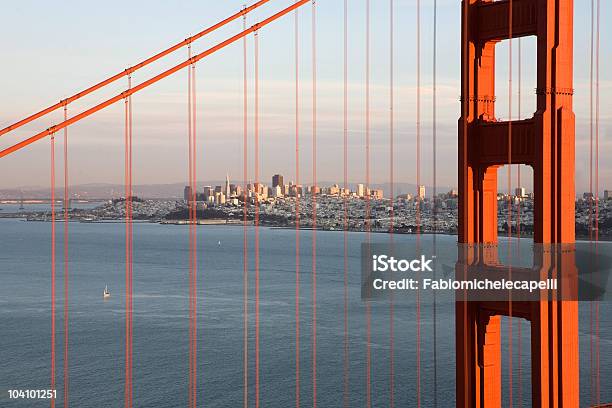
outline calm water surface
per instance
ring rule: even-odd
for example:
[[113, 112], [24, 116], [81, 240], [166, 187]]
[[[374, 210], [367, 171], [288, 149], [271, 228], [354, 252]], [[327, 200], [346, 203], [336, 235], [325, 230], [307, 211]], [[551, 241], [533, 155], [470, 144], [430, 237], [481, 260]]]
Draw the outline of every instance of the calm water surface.
[[[69, 365], [71, 406], [79, 407], [118, 407], [123, 405], [124, 365], [124, 225], [70, 223]], [[187, 405], [188, 364], [188, 227], [138, 223], [134, 227], [134, 319], [133, 340], [134, 404], [138, 407], [182, 407]], [[50, 224], [0, 219], [0, 407], [47, 407], [48, 401], [9, 401], [7, 389], [49, 388], [51, 324], [50, 301]], [[206, 407], [236, 407], [242, 404], [243, 387], [242, 227], [204, 226], [198, 228], [199, 261], [198, 346], [198, 403]], [[295, 406], [295, 230], [260, 228], [261, 404], [265, 407]], [[321, 407], [342, 406], [343, 382], [343, 232], [317, 232], [317, 354], [318, 402]], [[454, 307], [451, 297], [438, 296], [434, 324], [433, 299], [423, 297], [420, 310], [422, 406], [455, 406]], [[365, 404], [366, 326], [365, 304], [360, 299], [360, 245], [367, 235], [360, 233], [349, 233], [349, 395], [351, 407]], [[416, 406], [416, 304], [412, 296], [397, 300], [394, 311], [395, 399], [397, 406]], [[372, 403], [377, 407], [389, 406], [390, 314], [387, 301], [371, 302]], [[311, 232], [302, 230], [300, 271], [301, 345], [301, 399], [303, 406], [312, 405], [311, 325], [312, 315]], [[57, 311], [57, 378], [58, 404], [62, 404], [63, 384], [63, 295], [62, 224], [58, 224]], [[600, 305], [602, 399], [612, 401], [612, 390], [604, 385], [612, 381], [611, 309], [609, 303]], [[528, 324], [522, 323], [522, 395], [519, 391], [518, 368], [518, 325], [513, 326], [514, 401], [530, 406]], [[249, 397], [254, 402], [254, 285], [253, 230], [249, 228], [249, 322]], [[590, 304], [581, 302], [581, 384], [584, 406], [589, 402], [589, 322]], [[508, 405], [508, 343], [504, 340], [504, 401]], [[456, 237], [438, 236], [440, 247], [452, 253]], [[385, 234], [371, 234], [374, 242], [386, 242], [390, 237]], [[111, 298], [104, 302], [101, 292], [106, 284], [112, 292]], [[396, 242], [413, 242], [414, 236], [395, 235]]]

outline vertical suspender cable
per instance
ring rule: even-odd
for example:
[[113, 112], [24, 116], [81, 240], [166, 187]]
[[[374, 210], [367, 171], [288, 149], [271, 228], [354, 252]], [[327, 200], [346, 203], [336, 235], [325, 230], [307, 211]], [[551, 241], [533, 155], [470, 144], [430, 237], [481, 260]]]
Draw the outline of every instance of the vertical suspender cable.
[[191, 173], [191, 220], [190, 224], [191, 238], [190, 243], [191, 249], [190, 253], [191, 257], [190, 261], [191, 265], [191, 292], [192, 322], [191, 320], [192, 329], [191, 333], [192, 337], [191, 341], [192, 347], [191, 360], [193, 380], [192, 395], [192, 403], [194, 408], [197, 406], [197, 191], [196, 168], [197, 149], [196, 140], [197, 128], [196, 113], [197, 109], [196, 104], [196, 81], [195, 62], [187, 69], [191, 71], [191, 88], [190, 92], [191, 102], [191, 155], [190, 159], [191, 167], [190, 171]]
[[[248, 188], [247, 184], [248, 174], [248, 108], [247, 69], [247, 35], [243, 39], [243, 182], [244, 186], [243, 191], [243, 407], [248, 408], [248, 204], [247, 200], [248, 196]], [[246, 14], [243, 17], [243, 30], [246, 30], [247, 25]]]
[[[129, 240], [130, 248], [130, 330], [130, 408], [134, 405], [134, 388], [132, 382], [134, 377], [133, 372], [134, 363], [133, 362], [133, 346], [134, 342], [133, 337], [133, 316], [133, 299], [134, 289], [133, 282], [134, 258], [134, 224], [132, 223], [133, 217], [133, 209], [132, 200], [134, 196], [134, 190], [132, 187], [132, 164], [133, 160], [132, 149], [132, 95], [128, 96], [129, 116], [129, 124], [128, 128], [129, 132], [129, 156], [130, 160], [129, 173], [129, 193], [128, 200], [130, 216], [128, 225], [130, 230]], [[131, 89], [132, 86], [132, 77], [128, 74], [128, 80]]]
[[[596, 16], [597, 20], [596, 43], [596, 56], [595, 107], [595, 223], [595, 232], [596, 250], [599, 237], [599, 131], [600, 109], [600, 22], [600, 0], [597, 0], [597, 12]], [[596, 403], [600, 405], [600, 349], [599, 302], [595, 303], [595, 323], [596, 345]]]
[[600, 103], [599, 87], [600, 61], [600, 0], [597, 0], [597, 20], [596, 43], [596, 59], [595, 100], [595, 177], [594, 183], [595, 189], [595, 235], [594, 239], [598, 242], [599, 236], [599, 125]]
[[344, 42], [343, 55], [344, 59], [343, 74], [343, 173], [343, 214], [344, 220], [343, 245], [344, 303], [344, 320], [343, 377], [343, 408], [349, 408], [349, 354], [348, 321], [348, 216], [348, 113], [348, 0], [344, 0]]
[[[56, 386], [55, 370], [56, 366], [55, 346], [56, 340], [56, 282], [56, 232], [55, 197], [55, 136], [53, 133], [51, 136], [50, 174], [51, 216], [51, 381], [50, 388], [54, 390]], [[50, 402], [51, 407], [55, 408], [55, 398], [52, 398]]]
[[[368, 245], [370, 242], [370, 203], [369, 199], [370, 193], [370, 145], [369, 147], [370, 139], [370, 1], [366, 0], [366, 54], [365, 105], [365, 157], [365, 175], [366, 179], [365, 192], [365, 215], [364, 226], [366, 231]], [[371, 408], [371, 308], [370, 303], [366, 301], [366, 407]]]
[[[190, 192], [188, 199], [189, 225], [189, 311], [190, 315], [189, 328], [189, 404], [193, 407], [197, 406], [197, 196], [196, 163], [197, 152], [196, 147], [196, 93], [195, 70], [195, 64], [193, 61], [188, 67], [188, 143], [188, 168]], [[191, 43], [188, 47], [189, 58], [191, 58]]]
[[124, 404], [125, 408], [129, 408], [129, 390], [130, 386], [129, 375], [129, 328], [128, 313], [129, 303], [128, 299], [129, 293], [129, 269], [128, 224], [128, 212], [127, 208], [128, 192], [128, 102], [127, 97], [124, 100], [124, 179], [125, 213], [124, 217], [125, 221], [125, 296], [125, 364], [124, 373], [125, 377], [124, 392]]
[[[125, 97], [125, 230], [126, 240], [125, 244], [126, 276], [126, 349], [125, 353], [126, 359], [125, 376], [126, 374], [125, 395], [125, 404], [126, 408], [132, 408], [132, 394], [133, 390], [132, 385], [132, 287], [132, 256], [133, 252], [132, 243], [132, 158], [132, 133], [131, 96]], [[128, 88], [131, 88], [131, 76], [128, 76]]]
[[316, 35], [316, 0], [312, 0], [312, 173], [313, 175], [312, 210], [313, 223], [312, 234], [312, 330], [312, 402], [313, 408], [317, 407], [317, 291], [317, 265], [316, 261], [317, 249], [316, 233], [317, 225], [317, 192], [318, 188], [317, 183], [317, 91]]
[[300, 196], [298, 187], [300, 184], [300, 171], [299, 138], [300, 133], [299, 124], [300, 117], [299, 112], [300, 109], [299, 100], [299, 11], [297, 8], [295, 11], [295, 74], [295, 174], [296, 181], [295, 200], [295, 402], [296, 408], [300, 407], [301, 394], [300, 387]]
[[[189, 65], [187, 69], [188, 77], [188, 167], [188, 179], [190, 190], [188, 197], [188, 204], [189, 226], [188, 232], [189, 282], [189, 360], [189, 374], [188, 403], [190, 408], [194, 407], [193, 396], [194, 383], [193, 350], [193, 298], [192, 294], [193, 284], [192, 255], [193, 249], [192, 245], [193, 235], [193, 207], [194, 203], [192, 199], [193, 180], [192, 165], [193, 152], [192, 139], [192, 83], [192, 72]], [[188, 57], [191, 58], [191, 51], [192, 47], [190, 42], [188, 46]]]
[[[507, 180], [508, 200], [507, 204], [508, 216], [507, 220], [508, 236], [508, 256], [509, 262], [508, 266], [509, 280], [512, 280], [512, 210], [513, 206], [512, 201], [512, 104], [513, 100], [512, 96], [513, 88], [513, 14], [513, 0], [509, 0], [509, 22], [509, 70], [508, 93], [508, 151]], [[513, 343], [513, 320], [512, 299], [511, 292], [509, 292], [508, 311], [509, 318], [508, 321], [508, 378], [509, 384], [508, 389], [509, 403], [509, 407], [512, 408], [513, 404], [513, 351], [512, 347]]]
[[[433, 201], [433, 258], [437, 259], [437, 214], [438, 216], [437, 199], [437, 0], [433, 0], [433, 63], [432, 110], [432, 129], [433, 155], [432, 159], [433, 189], [432, 193]], [[437, 407], [437, 314], [436, 291], [433, 292], [433, 305], [432, 309], [433, 317], [433, 398], [434, 407]], [[434, 279], [436, 279], [435, 273], [436, 269], [434, 267]]]
[[[63, 255], [64, 271], [64, 295], [63, 318], [64, 340], [63, 371], [64, 395], [64, 408], [67, 408], [69, 404], [68, 394], [69, 388], [68, 353], [69, 330], [68, 311], [69, 306], [68, 302], [69, 288], [69, 274], [68, 261], [69, 255], [68, 251], [69, 239], [69, 209], [70, 205], [69, 194], [68, 155], [68, 127], [64, 127], [64, 203]], [[67, 105], [64, 105], [64, 120], [67, 120]]]
[[[420, 122], [421, 108], [421, 60], [420, 62], [421, 51], [420, 0], [417, 0], [416, 5], [417, 22], [416, 26], [417, 34], [416, 32], [417, 65], [416, 69], [417, 73], [416, 102], [416, 172], [417, 186], [419, 193], [416, 203], [416, 239], [417, 251], [419, 250], [420, 244], [421, 220], [421, 206], [420, 187], [421, 183], [420, 166], [420, 152], [421, 148], [420, 143], [420, 136], [421, 126]], [[417, 407], [421, 407], [421, 350], [420, 352], [421, 342], [420, 299], [420, 290], [417, 288], [416, 303], [416, 374], [417, 378], [416, 389]]]
[[[469, 5], [467, 1], [462, 2], [463, 7], [462, 12], [462, 97], [461, 102], [462, 116], [462, 141], [460, 139], [462, 156], [460, 159], [461, 166], [467, 165], [467, 140], [468, 122], [470, 110], [470, 94], [471, 90], [468, 84], [469, 60], [469, 47], [467, 46], [468, 38], [468, 26]], [[462, 324], [467, 328], [467, 296], [464, 291], [464, 298], [461, 305], [463, 320]], [[463, 167], [461, 176], [461, 184], [467, 187], [468, 177], [467, 168]], [[464, 387], [463, 394], [463, 406], [468, 406], [468, 390]], [[464, 378], [468, 378], [468, 364], [463, 364], [463, 374]], [[463, 341], [463, 352], [466, 356], [468, 352], [467, 341]], [[463, 278], [467, 279], [467, 266], [463, 265]], [[465, 210], [458, 216], [462, 217]], [[465, 200], [460, 195], [459, 200]], [[461, 194], [465, 193], [462, 190]]]
[[259, 204], [260, 185], [259, 174], [259, 38], [258, 31], [254, 31], [255, 73], [255, 139], [254, 143], [255, 157], [255, 238], [255, 407], [259, 408], [260, 404], [260, 342], [259, 287], [260, 272], [259, 267]]
[[[124, 131], [125, 147], [125, 242], [125, 260], [126, 264], [125, 268], [126, 310], [126, 318], [125, 373], [125, 408], [132, 408], [132, 308], [132, 282], [131, 277], [132, 269], [131, 220], [131, 197], [132, 193], [131, 180], [131, 111], [130, 97], [125, 97], [125, 127]], [[128, 77], [129, 88], [131, 88], [131, 77]]]
[[194, 187], [192, 191], [194, 205], [193, 208], [194, 228], [193, 237], [193, 258], [194, 256], [193, 263], [194, 285], [193, 289], [194, 303], [194, 334], [194, 353], [193, 357], [194, 373], [194, 381], [195, 385], [194, 390], [194, 406], [197, 406], [197, 327], [197, 303], [198, 299], [197, 292], [197, 211], [197, 204], [196, 200], [197, 194], [197, 119], [196, 76], [196, 65], [195, 62], [192, 66], [192, 84], [193, 88], [192, 93], [193, 102], [192, 104], [193, 112], [192, 116], [193, 124], [193, 162], [193, 179]]
[[[389, 164], [390, 186], [390, 224], [389, 231], [391, 244], [393, 243], [394, 221], [394, 130], [394, 0], [389, 0], [389, 42], [390, 46], [389, 61]], [[390, 362], [389, 371], [389, 379], [390, 383], [389, 388], [389, 404], [390, 408], [394, 408], [395, 404], [394, 396], [395, 386], [394, 335], [394, 308], [393, 295], [392, 291], [390, 295], [389, 314], [389, 331], [390, 343], [389, 358]]]
[[[590, 82], [589, 107], [590, 112], [589, 125], [590, 129], [589, 142], [589, 192], [591, 198], [593, 195], [593, 150], [594, 118], [593, 96], [594, 90], [594, 39], [595, 17], [595, 0], [591, 0], [591, 22], [590, 45]], [[590, 364], [590, 381], [591, 403], [595, 404], [595, 383], [594, 385], [595, 375], [593, 340], [594, 305], [592, 301], [590, 304], [590, 334], [589, 338]], [[592, 207], [592, 200], [589, 200], [589, 211], [588, 224], [589, 240], [593, 240], [592, 231], [593, 220]]]
[[[594, 54], [595, 18], [595, 0], [591, 0], [591, 27], [590, 50], [590, 138], [589, 161], [589, 191], [590, 197], [593, 197], [593, 151], [594, 141], [593, 137], [594, 131], [594, 122], [593, 118], [594, 114], [593, 102], [594, 96], [593, 97], [594, 89]], [[589, 199], [589, 224], [588, 228], [589, 234], [589, 239], [593, 240], [593, 206], [592, 199]]]
[[[517, 336], [518, 340], [517, 349], [517, 362], [518, 400], [518, 405], [522, 408], [522, 319], [518, 319], [518, 329]], [[522, 45], [521, 38], [518, 38], [518, 70], [517, 74], [518, 78], [518, 100], [517, 119], [521, 120], [522, 85]], [[523, 197], [520, 197], [517, 204], [517, 217], [516, 221], [517, 235], [517, 255], [520, 260], [520, 252], [521, 246], [520, 242], [521, 234], [521, 209]], [[517, 187], [521, 189], [521, 165], [517, 164]]]

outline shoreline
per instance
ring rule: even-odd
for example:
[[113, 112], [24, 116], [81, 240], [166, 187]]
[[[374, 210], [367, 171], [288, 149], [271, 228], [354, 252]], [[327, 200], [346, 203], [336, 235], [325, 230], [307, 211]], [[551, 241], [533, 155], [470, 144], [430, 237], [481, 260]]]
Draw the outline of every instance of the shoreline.
[[[196, 225], [205, 226], [229, 226], [236, 227], [244, 225], [242, 220], [228, 219], [204, 219], [196, 221]], [[132, 220], [133, 223], [142, 224], [148, 223], [153, 224], [183, 226], [192, 224], [187, 220]], [[125, 220], [121, 219], [111, 220], [69, 220], [69, 223], [100, 224], [124, 224]], [[0, 214], [0, 219], [13, 219], [28, 222], [52, 222], [48, 219], [28, 219], [22, 215], [16, 214]], [[442, 231], [437, 232], [427, 231], [421, 231], [419, 235], [436, 235], [457, 236], [458, 232]], [[344, 232], [344, 229], [334, 229], [303, 227], [298, 228], [304, 231]], [[295, 226], [285, 226], [260, 224], [261, 227], [283, 230], [296, 230]], [[591, 242], [588, 236], [576, 236], [576, 242]], [[414, 232], [400, 231], [396, 230], [392, 234], [403, 235], [418, 235]], [[612, 237], [605, 236], [594, 242], [612, 242]], [[389, 234], [392, 232], [380, 230], [372, 230], [371, 233], [382, 234]], [[508, 236], [505, 231], [498, 231], [498, 238], [507, 238]], [[365, 230], [355, 230], [351, 229], [346, 231], [350, 233], [365, 233]], [[521, 235], [520, 239], [531, 239], [534, 235]], [[58, 218], [55, 222], [60, 223], [64, 222], [63, 218]], [[251, 219], [247, 225], [251, 227], [255, 225]], [[512, 234], [512, 238], [516, 238], [516, 234]]]

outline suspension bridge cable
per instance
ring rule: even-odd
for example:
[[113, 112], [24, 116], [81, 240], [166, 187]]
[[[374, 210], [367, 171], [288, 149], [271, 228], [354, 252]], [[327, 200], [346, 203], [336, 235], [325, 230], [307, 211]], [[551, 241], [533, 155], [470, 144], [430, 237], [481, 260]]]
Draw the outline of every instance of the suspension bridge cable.
[[259, 160], [259, 68], [259, 40], [258, 31], [254, 31], [254, 50], [255, 56], [254, 60], [255, 70], [255, 127], [254, 132], [255, 136], [254, 141], [255, 159], [255, 235], [255, 407], [259, 408], [260, 404], [260, 302], [260, 263], [259, 254], [260, 250], [259, 239], [259, 211], [260, 179], [259, 169], [260, 165]]
[[[193, 398], [194, 381], [193, 374], [194, 369], [192, 357], [193, 355], [193, 296], [193, 266], [192, 262], [193, 252], [192, 242], [193, 238], [193, 207], [194, 203], [192, 198], [193, 184], [192, 161], [193, 157], [192, 152], [193, 148], [192, 143], [192, 94], [192, 73], [191, 66], [187, 68], [188, 80], [187, 108], [188, 112], [188, 181], [190, 190], [188, 196], [188, 215], [189, 219], [188, 238], [189, 289], [188, 291], [189, 305], [189, 376], [188, 399], [188, 404], [190, 408], [194, 407]], [[188, 57], [191, 58], [191, 51], [192, 47], [190, 43], [188, 46]]]
[[[366, 183], [364, 192], [365, 196], [365, 216], [364, 225], [366, 232], [368, 247], [371, 239], [370, 232], [370, 173], [370, 0], [366, 0], [366, 42], [365, 63], [366, 67], [365, 88], [365, 173]], [[366, 300], [366, 408], [372, 407], [371, 384], [371, 308], [370, 303]]]
[[343, 222], [344, 229], [343, 234], [343, 267], [344, 285], [343, 296], [344, 300], [343, 309], [344, 314], [343, 319], [344, 331], [343, 346], [343, 408], [349, 408], [349, 346], [348, 311], [348, 205], [348, 106], [348, 0], [344, 0], [344, 28], [343, 38], [344, 42], [343, 55], [343, 138]]
[[128, 147], [128, 124], [129, 120], [128, 113], [128, 101], [126, 96], [124, 103], [124, 171], [125, 221], [125, 308], [125, 367], [124, 404], [125, 408], [129, 408], [129, 394], [130, 384], [129, 361], [129, 245], [128, 241], [129, 237], [128, 222], [129, 213], [127, 208], [128, 204], [129, 189], [128, 182], [128, 168], [129, 164]]
[[[513, 0], [509, 0], [508, 10], [509, 40], [508, 54], [509, 62], [508, 99], [508, 144], [507, 187], [508, 193], [507, 210], [508, 246], [508, 258], [509, 262], [508, 267], [509, 280], [512, 280], [512, 178], [512, 106], [513, 100], [512, 96], [513, 90]], [[509, 291], [508, 310], [508, 383], [509, 381], [508, 389], [509, 407], [512, 408], [513, 404], [513, 312], [512, 295]]]
[[[394, 0], [389, 0], [389, 43], [390, 47], [389, 58], [389, 166], [390, 188], [390, 214], [389, 241], [393, 245], [394, 221], [394, 120]], [[394, 308], [393, 293], [391, 291], [389, 305], [389, 395], [389, 404], [390, 408], [395, 407], [395, 382], [394, 337]]]
[[[433, 56], [432, 69], [433, 73], [432, 98], [432, 131], [433, 155], [432, 159], [433, 189], [433, 258], [436, 259], [437, 255], [437, 201], [437, 0], [433, 0]], [[437, 407], [437, 336], [437, 314], [436, 291], [433, 292], [433, 305], [432, 309], [433, 317], [433, 398], [434, 407]], [[434, 281], [436, 278], [436, 268], [434, 268]]]
[[[247, 37], [243, 37], [243, 182], [244, 186], [243, 191], [243, 407], [248, 408], [248, 308], [248, 211], [248, 204], [247, 200], [248, 190], [247, 182], [248, 176], [248, 83], [247, 48]], [[246, 13], [243, 17], [243, 31], [247, 29], [247, 18]]]
[[312, 0], [312, 18], [311, 22], [312, 40], [312, 137], [312, 173], [313, 181], [312, 202], [312, 216], [313, 220], [312, 235], [312, 283], [312, 367], [312, 402], [313, 408], [317, 408], [317, 264], [316, 260], [317, 252], [317, 192], [318, 188], [317, 183], [317, 58], [316, 13], [316, 0]]
[[[416, 26], [416, 41], [417, 63], [416, 112], [416, 179], [419, 192], [416, 203], [416, 247], [418, 253], [420, 246], [421, 220], [421, 199], [425, 199], [421, 195], [421, 139], [421, 125], [420, 121], [421, 115], [421, 19], [420, 0], [416, 0], [416, 15], [417, 19]], [[417, 379], [416, 384], [416, 391], [417, 407], [421, 407], [421, 318], [420, 289], [417, 288], [416, 301], [416, 372]]]
[[[132, 150], [133, 142], [132, 96], [128, 96], [129, 114], [129, 195], [128, 199], [129, 207], [129, 250], [130, 254], [129, 273], [129, 286], [130, 290], [129, 305], [129, 322], [130, 352], [129, 356], [130, 378], [130, 385], [129, 404], [131, 408], [133, 405], [133, 148]], [[129, 75], [128, 80], [131, 88], [131, 75]]]
[[[522, 319], [518, 319], [517, 326], [517, 335], [518, 339], [517, 350], [517, 361], [518, 399], [518, 405], [522, 408], [522, 325]], [[522, 118], [521, 112], [522, 92], [522, 43], [521, 38], [518, 38], [518, 67], [517, 71], [518, 81], [518, 101], [517, 118], [520, 122]], [[523, 197], [520, 197], [517, 206], [517, 218], [516, 222], [517, 234], [517, 253], [518, 259], [521, 259], [520, 251], [521, 247], [520, 241], [521, 237], [521, 209]], [[517, 187], [521, 190], [521, 165], [517, 163]]]
[[[462, 116], [462, 130], [460, 151], [462, 156], [460, 162], [462, 167], [461, 184], [464, 189], [468, 184], [468, 173], [466, 167], [468, 162], [467, 147], [467, 141], [470, 89], [468, 83], [468, 75], [470, 66], [469, 61], [469, 50], [467, 46], [468, 39], [468, 14], [469, 6], [467, 2], [462, 2], [462, 8], [462, 97], [461, 102]], [[467, 314], [467, 295], [465, 290], [462, 305], [463, 327], [467, 327], [468, 323]], [[464, 381], [463, 398], [463, 406], [468, 406], [468, 395], [467, 382]], [[468, 378], [468, 364], [464, 363], [462, 366], [462, 378]], [[460, 209], [459, 220], [467, 213], [462, 202]], [[467, 357], [468, 351], [467, 341], [463, 341], [463, 355]], [[463, 268], [463, 278], [467, 279], [467, 267], [464, 262]], [[469, 233], [463, 230], [464, 237], [463, 241], [468, 241]], [[459, 196], [459, 202], [463, 201], [465, 197]], [[459, 193], [464, 194], [465, 190]], [[462, 255], [466, 255], [464, 250]]]
[[[597, 0], [597, 7], [596, 18], [597, 22], [596, 39], [596, 68], [595, 91], [595, 220], [596, 224], [595, 233], [596, 249], [597, 249], [599, 237], [599, 149], [600, 105], [600, 0]], [[595, 302], [595, 320], [596, 342], [596, 403], [600, 405], [600, 335], [599, 306], [599, 302]]]
[[60, 130], [69, 125], [77, 122], [133, 94], [154, 84], [167, 77], [216, 52], [241, 39], [251, 33], [275, 21], [299, 7], [309, 2], [311, 0], [300, 0], [271, 16], [253, 25], [249, 28], [229, 38], [177, 65], [165, 71], [98, 104], [91, 108], [72, 117], [67, 120], [57, 124], [1, 151], [0, 152], [0, 158], [4, 157]]
[[299, 126], [300, 114], [299, 93], [300, 89], [299, 84], [299, 17], [299, 10], [295, 9], [295, 32], [294, 36], [295, 46], [295, 119], [295, 171], [296, 175], [295, 206], [295, 400], [296, 408], [300, 408], [301, 397], [300, 378], [300, 196], [299, 192], [300, 178], [300, 163], [299, 142], [300, 130]]
[[240, 11], [212, 26], [205, 29], [197, 34], [186, 39], [123, 71], [80, 92], [23, 119], [5, 128], [0, 130], [0, 136], [5, 134], [52, 112], [97, 90], [102, 88], [176, 51], [204, 36], [213, 32], [229, 23], [269, 2], [271, 0], [261, 0], [248, 7], [244, 8]]
[[[190, 393], [189, 397], [190, 405], [195, 408], [197, 405], [197, 191], [196, 168], [197, 149], [196, 142], [196, 127], [197, 123], [196, 118], [196, 89], [195, 62], [188, 69], [188, 117], [189, 123], [188, 127], [189, 139], [188, 147], [189, 153], [188, 166], [190, 189], [189, 204], [188, 208], [189, 212], [189, 280], [190, 284], [189, 291], [190, 315], [190, 350], [189, 354], [190, 378]], [[191, 44], [188, 48], [189, 57], [191, 57]]]
[[[56, 379], [55, 375], [56, 367], [56, 230], [55, 197], [55, 137], [54, 133], [51, 137], [50, 167], [51, 209], [51, 381], [50, 388], [55, 391], [56, 385]], [[52, 398], [50, 402], [51, 408], [55, 408], [55, 398]]]
[[[124, 404], [126, 408], [131, 408], [133, 403], [132, 372], [132, 262], [133, 249], [132, 242], [132, 138], [132, 126], [131, 99], [128, 95], [125, 99], [124, 117], [125, 121], [124, 133], [125, 189], [125, 291], [126, 314], [125, 325], [126, 336], [125, 345], [125, 393]], [[131, 88], [131, 76], [128, 76], [128, 87]]]
[[[589, 239], [592, 244], [593, 236], [593, 207], [592, 203], [593, 191], [593, 164], [594, 118], [594, 108], [593, 104], [594, 96], [594, 56], [595, 16], [595, 0], [591, 0], [591, 16], [590, 49], [590, 78], [589, 109], [590, 113], [589, 122], [590, 131], [589, 140], [589, 193], [590, 197], [589, 202], [589, 210], [588, 225]], [[592, 301], [590, 304], [590, 314], [589, 347], [590, 357], [590, 381], [591, 403], [596, 404], [596, 387], [594, 357], [594, 305]]]
[[[593, 106], [594, 94], [594, 60], [595, 46], [594, 42], [595, 30], [595, 0], [591, 0], [591, 26], [590, 49], [590, 132], [589, 163], [589, 191], [590, 197], [593, 197], [593, 158], [594, 136], [594, 110]], [[589, 239], [593, 240], [593, 204], [591, 199], [589, 199]]]
[[[64, 130], [64, 204], [63, 253], [63, 258], [64, 274], [63, 278], [64, 284], [63, 328], [64, 332], [63, 376], [64, 390], [64, 408], [68, 408], [69, 402], [68, 396], [69, 390], [68, 352], [69, 350], [69, 305], [68, 301], [69, 295], [69, 213], [70, 202], [69, 197], [68, 151], [68, 126]], [[63, 111], [65, 120], [67, 119], [68, 111], [67, 105], [65, 105]]]

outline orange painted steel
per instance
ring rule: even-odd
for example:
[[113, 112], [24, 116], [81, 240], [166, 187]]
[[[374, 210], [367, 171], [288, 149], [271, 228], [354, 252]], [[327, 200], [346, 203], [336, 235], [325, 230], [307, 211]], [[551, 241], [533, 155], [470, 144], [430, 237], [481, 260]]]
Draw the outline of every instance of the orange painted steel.
[[295, 204], [295, 306], [294, 304], [295, 312], [295, 404], [296, 408], [301, 408], [301, 389], [300, 366], [300, 193], [298, 187], [300, 184], [300, 160], [299, 143], [300, 129], [299, 125], [300, 121], [300, 109], [299, 98], [300, 94], [299, 73], [299, 55], [300, 51], [299, 44], [299, 11], [295, 10], [294, 30], [295, 52], [295, 165], [296, 181]]
[[350, 406], [349, 401], [349, 344], [348, 305], [348, 232], [349, 226], [348, 203], [348, 198], [346, 192], [348, 189], [348, 0], [344, 0], [343, 15], [344, 24], [343, 29], [343, 95], [343, 185], [344, 191], [342, 195], [343, 199], [343, 274], [344, 280], [343, 301], [343, 324], [344, 328], [343, 347], [343, 408], [347, 408]]
[[[51, 221], [51, 371], [50, 388], [55, 390], [56, 386], [56, 234], [55, 185], [56, 181], [55, 174], [55, 136], [52, 134], [51, 141], [50, 165]], [[55, 396], [50, 401], [51, 408], [55, 408]]]
[[280, 18], [303, 5], [310, 2], [310, 0], [301, 0], [284, 9], [241, 32], [231, 37], [179, 64], [131, 88], [126, 90], [115, 96], [99, 104], [41, 132], [10, 147], [0, 151], [0, 158], [4, 157], [56, 132], [93, 114], [148, 87], [173, 74], [210, 55], [220, 50]]
[[[243, 259], [243, 407], [248, 408], [248, 355], [249, 350], [248, 345], [248, 280], [249, 276], [248, 269], [248, 204], [247, 200], [248, 194], [248, 186], [247, 182], [248, 178], [248, 88], [247, 43], [247, 37], [244, 37], [243, 42], [243, 184]], [[245, 31], [247, 22], [245, 14], [243, 17], [243, 29]]]
[[211, 33], [233, 21], [243, 16], [270, 1], [271, 0], [261, 0], [256, 3], [248, 7], [244, 8], [240, 11], [212, 26], [156, 54], [149, 58], [86, 89], [80, 92], [23, 119], [1, 130], [0, 135], [1, 136], [22, 126], [50, 113], [106, 86], [170, 54]]
[[312, 0], [311, 17], [311, 36], [312, 72], [312, 180], [312, 186], [313, 190], [311, 194], [312, 200], [312, 228], [311, 273], [312, 277], [311, 282], [312, 308], [311, 343], [311, 363], [312, 385], [312, 407], [316, 408], [318, 403], [317, 394], [317, 307], [317, 192], [318, 188], [317, 175], [317, 61], [316, 10], [316, 0]]
[[[504, 165], [521, 164], [533, 166], [534, 179], [534, 239], [537, 244], [572, 244], [575, 240], [575, 192], [574, 179], [575, 157], [575, 122], [572, 104], [573, 92], [573, 0], [516, 0], [510, 1], [464, 0], [462, 14], [462, 116], [458, 123], [459, 225], [459, 242], [466, 244], [486, 244], [494, 248], [495, 255], [485, 250], [485, 262], [496, 261], [497, 246], [497, 168]], [[529, 321], [531, 326], [532, 384], [532, 404], [536, 407], [579, 406], [578, 305], [575, 301], [545, 301], [532, 303], [521, 312], [514, 306], [516, 314]], [[509, 314], [512, 307], [508, 301], [494, 310], [482, 303], [462, 301], [458, 296], [456, 306], [457, 407], [501, 406], [501, 345], [500, 316]], [[537, 36], [537, 109], [532, 118], [510, 122], [496, 121], [495, 116], [495, 44], [510, 37]], [[473, 245], [459, 249], [460, 262], [457, 266], [457, 274], [462, 274], [478, 253]], [[556, 261], [550, 253], [539, 256], [549, 265]], [[572, 251], [562, 257], [564, 261], [573, 262]]]
[[[366, 240], [369, 250], [371, 242], [371, 228], [370, 189], [370, 0], [366, 0], [366, 14], [365, 63], [366, 67], [365, 71], [365, 192], [365, 214], [364, 225], [366, 233]], [[366, 393], [366, 408], [372, 408], [372, 384], [371, 329], [371, 306], [369, 301], [366, 301]]]
[[260, 345], [260, 238], [260, 232], [259, 228], [260, 222], [260, 158], [259, 154], [260, 120], [260, 116], [259, 65], [259, 42], [258, 31], [254, 31], [254, 36], [254, 140], [254, 168], [255, 178], [254, 225], [255, 244], [254, 246], [255, 258], [254, 262], [255, 274], [255, 408], [260, 408], [260, 364], [261, 360]]
[[[64, 128], [64, 195], [63, 199], [64, 203], [63, 249], [63, 278], [64, 302], [63, 319], [64, 341], [63, 358], [64, 408], [67, 408], [69, 404], [69, 371], [68, 367], [69, 337], [69, 305], [68, 301], [69, 289], [69, 209], [70, 205], [69, 194], [68, 152], [68, 128]], [[66, 120], [68, 113], [67, 106], [63, 108], [64, 120]]]

